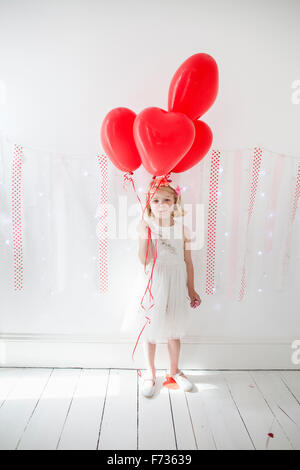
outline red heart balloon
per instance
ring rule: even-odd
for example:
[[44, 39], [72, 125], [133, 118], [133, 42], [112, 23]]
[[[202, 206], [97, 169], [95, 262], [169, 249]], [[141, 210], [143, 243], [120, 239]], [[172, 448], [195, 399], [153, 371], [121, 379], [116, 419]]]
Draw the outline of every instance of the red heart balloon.
[[116, 167], [122, 171], [133, 171], [140, 167], [141, 163], [141, 159], [136, 146], [133, 136], [133, 126], [136, 115], [132, 110], [124, 107], [119, 107], [111, 110], [105, 117], [101, 127], [100, 138], [105, 152]]
[[171, 171], [177, 173], [186, 171], [191, 168], [195, 165], [206, 155], [210, 148], [212, 143], [213, 137], [212, 131], [208, 125], [204, 122], [199, 120], [200, 121], [194, 121], [194, 124], [196, 133], [194, 141], [191, 148], [184, 156], [180, 161]]
[[197, 119], [203, 115], [212, 105], [216, 98], [218, 90], [218, 68], [214, 59], [209, 54], [199, 53], [191, 56], [178, 68], [173, 77], [170, 84], [168, 96], [168, 110], [175, 112], [183, 112], [193, 120]]
[[160, 176], [169, 173], [172, 169], [182, 158], [191, 147], [195, 136], [195, 127], [192, 121], [185, 115], [181, 113], [168, 112], [156, 107], [150, 107], [145, 109], [137, 115], [134, 123], [133, 130], [134, 137], [143, 165], [148, 172], [156, 176]]

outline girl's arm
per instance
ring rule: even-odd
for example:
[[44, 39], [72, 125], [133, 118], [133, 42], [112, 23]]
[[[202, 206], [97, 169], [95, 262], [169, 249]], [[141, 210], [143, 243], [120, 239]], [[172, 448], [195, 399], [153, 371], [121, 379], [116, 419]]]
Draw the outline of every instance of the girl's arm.
[[200, 297], [196, 291], [195, 292], [194, 283], [194, 269], [191, 254], [191, 243], [192, 239], [191, 237], [191, 233], [188, 227], [184, 225], [184, 259], [186, 264], [187, 274], [187, 283], [188, 293], [190, 298], [192, 302], [196, 300], [198, 300], [200, 304], [202, 302], [201, 301]]
[[[148, 240], [148, 227], [147, 223], [143, 220], [142, 219], [139, 223], [138, 227], [139, 237], [139, 244], [138, 255], [141, 262], [144, 266], [146, 257]], [[151, 240], [149, 242], [148, 252], [146, 265], [147, 264], [148, 265], [153, 258], [154, 256], [153, 244]]]

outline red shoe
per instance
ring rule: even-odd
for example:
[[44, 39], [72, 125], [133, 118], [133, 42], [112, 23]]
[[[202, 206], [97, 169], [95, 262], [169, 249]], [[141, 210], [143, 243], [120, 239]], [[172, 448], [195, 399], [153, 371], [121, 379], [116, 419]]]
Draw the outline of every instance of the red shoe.
[[184, 391], [191, 391], [193, 387], [193, 385], [187, 378], [180, 369], [179, 372], [175, 374], [170, 376], [178, 385], [180, 389], [181, 389]]

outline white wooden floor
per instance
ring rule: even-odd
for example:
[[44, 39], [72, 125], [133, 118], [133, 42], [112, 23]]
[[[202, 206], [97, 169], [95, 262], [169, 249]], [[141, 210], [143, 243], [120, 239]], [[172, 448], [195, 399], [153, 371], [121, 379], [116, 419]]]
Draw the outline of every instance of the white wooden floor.
[[156, 393], [150, 400], [142, 396], [136, 370], [96, 369], [5, 368], [0, 370], [0, 449], [78, 449], [121, 450], [143, 449], [160, 450], [242, 449], [300, 449], [300, 371], [209, 371], [183, 370], [194, 383], [194, 391], [185, 393], [180, 390], [169, 390], [162, 386], [166, 370], [159, 370]]

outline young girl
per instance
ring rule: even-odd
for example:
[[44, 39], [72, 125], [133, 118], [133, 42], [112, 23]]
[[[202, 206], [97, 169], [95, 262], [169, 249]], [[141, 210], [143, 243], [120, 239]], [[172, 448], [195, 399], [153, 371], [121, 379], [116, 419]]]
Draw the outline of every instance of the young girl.
[[[166, 181], [158, 189], [152, 187], [150, 182], [147, 192], [146, 201], [150, 199], [144, 215], [144, 219], [138, 224], [139, 238], [138, 256], [141, 263], [141, 270], [138, 277], [138, 282], [134, 291], [134, 296], [128, 303], [122, 327], [123, 331], [134, 329], [138, 335], [145, 324], [145, 315], [151, 319], [142, 332], [143, 340], [143, 348], [148, 367], [148, 372], [144, 378], [142, 391], [144, 396], [151, 397], [154, 393], [156, 381], [156, 370], [154, 361], [157, 341], [167, 341], [170, 360], [170, 374], [182, 390], [190, 391], [193, 386], [178, 367], [180, 348], [180, 339], [185, 335], [192, 318], [192, 308], [201, 303], [201, 299], [194, 287], [194, 272], [190, 248], [191, 234], [187, 226], [183, 225], [183, 218], [184, 212], [181, 206], [181, 199], [180, 190], [176, 189]], [[153, 296], [152, 304], [155, 304], [148, 310], [144, 310], [140, 303], [146, 288], [153, 263], [154, 263], [151, 292]], [[152, 242], [148, 244], [148, 231], [150, 227]], [[144, 271], [145, 260], [147, 268], [147, 276]], [[148, 306], [145, 299], [143, 305]]]

